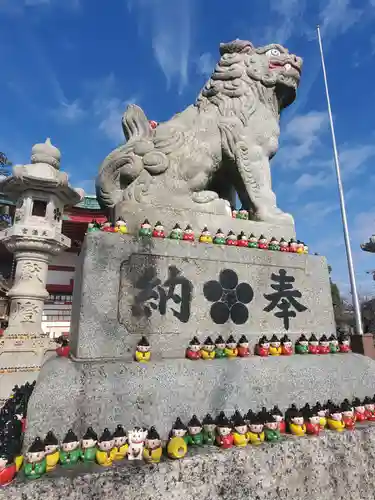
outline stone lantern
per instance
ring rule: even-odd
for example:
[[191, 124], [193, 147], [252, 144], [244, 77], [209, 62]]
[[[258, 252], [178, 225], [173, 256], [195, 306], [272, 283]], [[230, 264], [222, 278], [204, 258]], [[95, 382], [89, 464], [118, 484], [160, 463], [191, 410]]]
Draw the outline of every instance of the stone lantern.
[[[0, 190], [16, 203], [16, 210], [13, 225], [0, 233], [0, 240], [14, 255], [16, 266], [14, 282], [8, 293], [10, 304], [8, 327], [4, 332], [2, 348], [0, 345], [0, 372], [9, 373], [21, 366], [23, 371], [30, 367], [39, 367], [47, 350], [52, 348], [52, 343], [42, 330], [42, 318], [44, 303], [48, 295], [46, 288], [48, 265], [51, 258], [70, 246], [70, 239], [62, 234], [62, 218], [64, 207], [77, 204], [84, 196], [83, 190], [74, 190], [68, 183], [68, 175], [60, 170], [60, 151], [47, 139], [44, 144], [37, 144], [32, 148], [31, 163], [27, 165], [17, 165], [13, 167], [13, 175], [1, 180]], [[0, 393], [1, 398], [3, 390], [1, 388]]]

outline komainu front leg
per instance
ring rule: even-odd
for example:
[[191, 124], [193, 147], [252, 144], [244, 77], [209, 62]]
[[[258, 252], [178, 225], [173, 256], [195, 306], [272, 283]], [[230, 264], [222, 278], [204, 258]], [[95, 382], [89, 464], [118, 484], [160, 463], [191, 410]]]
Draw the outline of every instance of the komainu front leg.
[[267, 156], [265, 156], [262, 148], [258, 146], [252, 146], [249, 148], [245, 141], [238, 141], [236, 145], [236, 163], [246, 191], [253, 206], [253, 219], [259, 221], [270, 223], [290, 224], [294, 224], [293, 217], [289, 214], [284, 212], [277, 207], [275, 194], [272, 190], [269, 160]]

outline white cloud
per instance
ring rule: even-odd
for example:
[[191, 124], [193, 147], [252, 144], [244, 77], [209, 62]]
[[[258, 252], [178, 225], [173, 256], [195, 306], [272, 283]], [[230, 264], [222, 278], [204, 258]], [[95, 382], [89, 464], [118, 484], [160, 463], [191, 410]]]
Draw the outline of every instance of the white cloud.
[[279, 20], [272, 25], [266, 27], [265, 36], [268, 44], [271, 39], [279, 43], [285, 44], [292, 35], [294, 33], [302, 28], [303, 22], [303, 18], [306, 8], [306, 0], [270, 0], [270, 10], [278, 14]]
[[196, 65], [197, 73], [206, 77], [209, 77], [212, 73], [214, 69], [216, 62], [216, 61], [212, 54], [208, 52], [204, 52], [198, 59], [196, 62]]
[[353, 226], [352, 234], [357, 241], [363, 242], [367, 241], [370, 236], [375, 233], [375, 211], [369, 211], [367, 212], [361, 212], [356, 215]]
[[314, 151], [320, 143], [320, 135], [325, 132], [328, 121], [327, 112], [311, 111], [306, 114], [296, 116], [288, 122], [282, 134], [282, 145], [277, 157], [277, 162], [287, 168], [299, 168], [304, 160], [312, 155]]
[[323, 171], [324, 172], [313, 173], [315, 174], [306, 173], [302, 174], [297, 180], [294, 185], [295, 189], [300, 193], [314, 188], [321, 187], [327, 187], [330, 181], [330, 177], [327, 173]]
[[307, 203], [302, 207], [301, 213], [303, 217], [309, 221], [309, 226], [314, 226], [320, 224], [325, 217], [339, 209], [338, 203], [334, 204], [326, 201], [317, 201], [313, 202]]
[[79, 100], [75, 100], [70, 103], [66, 101], [60, 102], [58, 108], [52, 111], [53, 115], [60, 121], [67, 122], [75, 122], [81, 119], [85, 114], [85, 110], [81, 106]]
[[321, 29], [323, 33], [327, 35], [327, 37], [332, 38], [337, 34], [343, 34], [350, 28], [359, 21], [363, 14], [363, 10], [352, 7], [351, 0], [328, 0], [330, 1], [323, 0], [323, 4], [324, 6], [320, 14]]
[[12, 15], [22, 15], [28, 13], [32, 9], [42, 7], [55, 7], [74, 10], [81, 8], [81, 0], [0, 0], [0, 11]]
[[116, 145], [124, 142], [124, 137], [121, 124], [121, 118], [128, 105], [135, 102], [135, 97], [124, 101], [114, 97], [110, 98], [104, 98], [95, 100], [93, 104], [93, 109], [94, 113], [99, 119], [99, 123], [98, 128], [105, 133], [106, 136]]
[[188, 83], [188, 72], [190, 51], [191, 35], [191, 16], [192, 18], [191, 6], [194, 0], [142, 0], [134, 1], [128, 0], [129, 8], [131, 12], [135, 4], [135, 7], [144, 22], [150, 27], [147, 31], [147, 36], [150, 38], [155, 57], [166, 78], [168, 89], [173, 81], [177, 81], [180, 94]]

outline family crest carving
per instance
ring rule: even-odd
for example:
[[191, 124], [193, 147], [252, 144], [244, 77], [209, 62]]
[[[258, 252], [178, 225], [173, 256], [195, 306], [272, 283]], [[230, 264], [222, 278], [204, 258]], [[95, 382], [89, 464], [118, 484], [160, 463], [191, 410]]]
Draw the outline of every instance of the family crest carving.
[[277, 153], [278, 145], [280, 112], [294, 101], [300, 78], [302, 59], [288, 52], [286, 48], [276, 44], [256, 48], [248, 41], [237, 40], [220, 45], [220, 58], [211, 76], [194, 104], [155, 128], [151, 127], [142, 109], [135, 105], [130, 105], [123, 116], [122, 125], [127, 142], [110, 153], [101, 165], [96, 185], [98, 199], [103, 208], [111, 208], [124, 201], [162, 206], [169, 204], [179, 208], [211, 213], [224, 214], [230, 212], [229, 200], [234, 187], [243, 206], [250, 211], [252, 220], [268, 222], [292, 223], [292, 217], [278, 209], [275, 195], [272, 190], [269, 160]]

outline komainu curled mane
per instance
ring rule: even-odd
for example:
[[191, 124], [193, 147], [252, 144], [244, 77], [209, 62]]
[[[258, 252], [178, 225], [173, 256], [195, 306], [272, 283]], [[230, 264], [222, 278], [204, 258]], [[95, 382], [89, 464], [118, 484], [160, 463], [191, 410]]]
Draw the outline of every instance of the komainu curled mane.
[[195, 104], [155, 128], [151, 127], [142, 109], [135, 105], [130, 105], [123, 116], [122, 125], [127, 142], [110, 153], [102, 164], [97, 180], [97, 197], [103, 208], [113, 208], [117, 203], [126, 202], [148, 204], [161, 207], [171, 205], [183, 209], [222, 214], [230, 211], [229, 200], [234, 188], [239, 195], [242, 205], [250, 211], [253, 219], [258, 221], [287, 223], [292, 221], [291, 216], [277, 208], [275, 195], [272, 190], [269, 160], [278, 150], [279, 122], [280, 112], [294, 101], [300, 78], [302, 59], [289, 53], [287, 49], [277, 44], [256, 48], [248, 41], [237, 40], [220, 45], [220, 58], [211, 77], [199, 95]]

